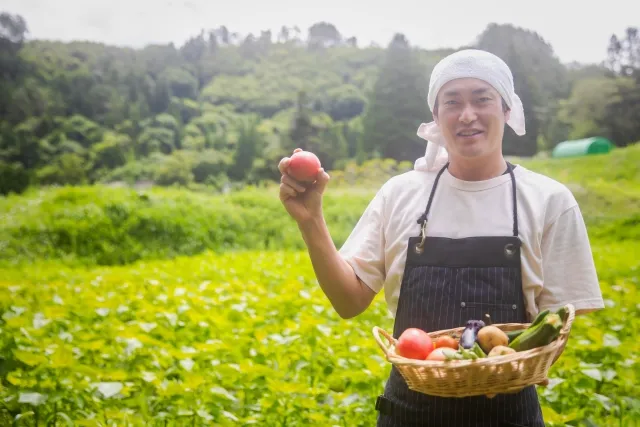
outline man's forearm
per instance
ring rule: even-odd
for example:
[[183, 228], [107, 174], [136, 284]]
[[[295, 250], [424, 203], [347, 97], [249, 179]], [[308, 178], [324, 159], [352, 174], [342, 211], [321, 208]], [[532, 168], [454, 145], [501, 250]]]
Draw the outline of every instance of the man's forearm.
[[322, 289], [339, 315], [344, 318], [350, 318], [358, 315], [367, 308], [375, 294], [360, 281], [349, 264], [339, 254], [332, 240], [325, 221], [321, 218], [298, 226], [306, 244], [317, 279]]

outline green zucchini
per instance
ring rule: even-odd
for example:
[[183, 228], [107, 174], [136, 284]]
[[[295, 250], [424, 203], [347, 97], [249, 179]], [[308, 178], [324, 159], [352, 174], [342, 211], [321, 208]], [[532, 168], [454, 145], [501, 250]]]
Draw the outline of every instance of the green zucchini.
[[527, 330], [535, 327], [543, 321], [550, 312], [548, 309], [539, 313], [531, 324], [527, 328], [505, 332], [509, 339], [509, 343], [513, 342], [520, 335]]
[[509, 344], [509, 347], [517, 351], [526, 351], [535, 348], [547, 345], [557, 338], [563, 325], [563, 323], [559, 315], [554, 313], [545, 316], [544, 320], [534, 326], [527, 329]]
[[509, 344], [510, 343], [525, 331], [528, 328], [526, 328], [522, 329], [505, 332], [509, 340]]
[[534, 320], [529, 327], [529, 328], [534, 327], [542, 322], [545, 318], [550, 312], [550, 311], [551, 310], [547, 309], [538, 314]]

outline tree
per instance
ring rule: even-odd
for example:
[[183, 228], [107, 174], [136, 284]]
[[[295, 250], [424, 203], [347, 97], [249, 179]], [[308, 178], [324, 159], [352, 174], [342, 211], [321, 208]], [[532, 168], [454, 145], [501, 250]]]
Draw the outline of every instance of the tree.
[[334, 25], [326, 22], [320, 22], [310, 26], [308, 33], [308, 44], [310, 48], [324, 48], [337, 45], [341, 42], [342, 38], [341, 34]]
[[229, 171], [230, 178], [240, 181], [246, 179], [252, 167], [255, 160], [260, 154], [260, 149], [264, 144], [262, 136], [258, 130], [259, 120], [258, 116], [253, 116], [242, 120], [238, 123], [239, 133], [233, 158], [233, 164]]
[[512, 44], [507, 59], [514, 76], [514, 84], [515, 90], [522, 102], [525, 116], [526, 134], [522, 136], [517, 135], [509, 126], [505, 131], [503, 146], [503, 152], [508, 155], [527, 156], [532, 156], [536, 154], [539, 128], [537, 115], [535, 111], [534, 98], [530, 82], [530, 77], [526, 72], [523, 66], [523, 62]]
[[640, 30], [636, 27], [630, 27], [626, 29], [625, 38], [618, 38], [615, 34], [611, 36], [609, 45], [607, 66], [616, 80], [611, 83], [616, 87], [611, 96], [604, 103], [604, 111], [596, 119], [600, 126], [606, 130], [606, 134], [617, 145], [623, 146], [638, 141], [640, 137], [640, 123], [638, 119], [640, 115]]
[[633, 27], [627, 27], [624, 38], [619, 39], [615, 34], [611, 36], [608, 49], [608, 66], [616, 75], [635, 77], [640, 79], [640, 33], [639, 28]]
[[19, 55], [19, 53], [23, 46], [25, 36], [28, 31], [26, 23], [23, 17], [19, 15], [14, 16], [7, 13], [0, 13], [0, 117], [6, 117], [9, 111], [13, 92], [17, 89], [25, 77], [26, 65]]
[[604, 116], [608, 103], [612, 101], [612, 98], [617, 91], [616, 83], [614, 79], [603, 77], [598, 78], [589, 78], [578, 81], [574, 87], [569, 98], [565, 100], [561, 101], [558, 113], [558, 118], [570, 127], [570, 133], [566, 136], [570, 139], [580, 139], [596, 135], [603, 134], [603, 130], [598, 120]]
[[522, 99], [526, 117], [527, 135], [516, 142], [514, 133], [508, 128], [505, 135], [505, 152], [509, 154], [528, 155], [535, 153], [539, 135], [546, 146], [551, 146], [558, 142], [558, 138], [560, 126], [556, 123], [556, 115], [559, 100], [568, 97], [571, 88], [567, 70], [555, 56], [551, 47], [538, 33], [508, 25], [489, 24], [476, 40], [475, 47], [492, 53], [503, 59], [510, 67], [514, 75], [514, 84]]
[[415, 54], [404, 35], [396, 34], [386, 50], [385, 57], [372, 93], [369, 100], [369, 106], [365, 114], [363, 139], [360, 150], [365, 150], [364, 158], [371, 158], [378, 155], [383, 157], [411, 161], [423, 155], [426, 143], [415, 134], [421, 122], [432, 120], [427, 104], [426, 95], [427, 81]]
[[606, 106], [603, 116], [597, 120], [605, 130], [604, 134], [610, 138], [617, 146], [625, 146], [640, 141], [640, 122], [637, 117], [640, 117], [640, 84], [636, 81], [621, 78], [616, 80], [616, 91], [614, 95]]

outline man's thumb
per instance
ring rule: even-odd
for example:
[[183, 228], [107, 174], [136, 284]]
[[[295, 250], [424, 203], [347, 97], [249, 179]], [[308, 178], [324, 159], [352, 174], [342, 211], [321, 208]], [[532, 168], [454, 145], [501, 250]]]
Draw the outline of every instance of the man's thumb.
[[318, 172], [318, 176], [316, 180], [316, 189], [319, 193], [323, 193], [330, 179], [330, 177], [325, 171], [322, 167]]

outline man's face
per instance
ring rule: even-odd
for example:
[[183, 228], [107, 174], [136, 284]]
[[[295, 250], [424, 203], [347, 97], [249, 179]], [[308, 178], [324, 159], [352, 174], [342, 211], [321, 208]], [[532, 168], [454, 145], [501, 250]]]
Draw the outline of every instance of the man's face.
[[470, 158], [484, 157], [497, 153], [501, 153], [504, 130], [504, 126], [509, 116], [509, 112], [504, 110], [501, 96], [491, 85], [481, 80], [470, 78], [452, 80], [445, 84], [438, 93], [436, 113], [434, 119], [439, 126], [447, 143], [446, 147], [449, 155]]

